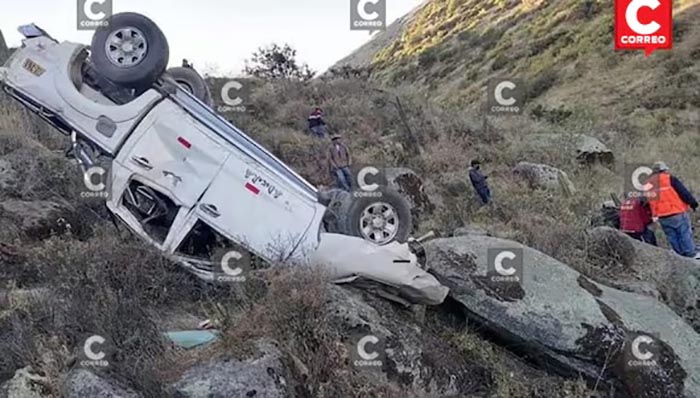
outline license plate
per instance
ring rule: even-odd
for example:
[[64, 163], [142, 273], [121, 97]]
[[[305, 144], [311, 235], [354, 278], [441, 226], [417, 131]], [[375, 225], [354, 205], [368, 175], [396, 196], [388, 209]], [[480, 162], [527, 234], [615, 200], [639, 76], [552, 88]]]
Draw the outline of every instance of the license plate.
[[27, 58], [24, 63], [23, 65], [24, 69], [25, 69], [34, 75], [38, 77], [42, 75], [46, 70], [42, 66], [28, 58]]

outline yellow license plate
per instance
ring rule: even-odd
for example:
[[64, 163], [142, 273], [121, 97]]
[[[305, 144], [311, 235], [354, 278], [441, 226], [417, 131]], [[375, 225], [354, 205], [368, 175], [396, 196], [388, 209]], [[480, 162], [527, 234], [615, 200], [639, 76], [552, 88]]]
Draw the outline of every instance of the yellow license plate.
[[41, 76], [46, 70], [42, 66], [28, 58], [27, 58], [24, 63], [23, 65], [24, 69], [25, 69], [36, 76]]

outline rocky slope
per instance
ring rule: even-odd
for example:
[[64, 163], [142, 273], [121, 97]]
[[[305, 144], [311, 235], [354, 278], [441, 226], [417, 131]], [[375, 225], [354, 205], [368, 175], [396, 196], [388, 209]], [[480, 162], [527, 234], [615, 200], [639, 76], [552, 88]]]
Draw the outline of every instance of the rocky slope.
[[[202, 284], [122, 230], [114, 229], [100, 202], [81, 198], [78, 169], [61, 154], [66, 142], [43, 124], [0, 97], [0, 398], [105, 396], [110, 397], [232, 396], [297, 397], [700, 397], [700, 361], [694, 351], [700, 327], [697, 265], [666, 250], [641, 244], [609, 228], [590, 229], [591, 214], [610, 193], [624, 190], [623, 177], [617, 172], [630, 158], [643, 163], [664, 157], [691, 187], [698, 183], [695, 128], [698, 33], [696, 1], [677, 1], [678, 50], [644, 59], [640, 54], [616, 54], [610, 51], [609, 3], [597, 1], [461, 1], [433, 0], [391, 28], [374, 43], [345, 61], [362, 66], [372, 61], [373, 79], [325, 77], [309, 83], [252, 81], [245, 112], [224, 114], [316, 184], [329, 183], [322, 155], [328, 143], [304, 134], [306, 116], [312, 106], [323, 106], [332, 131], [344, 134], [357, 163], [376, 165], [411, 176], [405, 186], [415, 200], [416, 235], [434, 229], [441, 237], [426, 244], [428, 266], [452, 292], [444, 305], [424, 308], [400, 306], [366, 287], [325, 285], [316, 273], [261, 269], [244, 285], [216, 286]], [[522, 76], [533, 89], [525, 115], [508, 118], [485, 117], [479, 110], [486, 78], [500, 74]], [[490, 207], [479, 207], [465, 178], [469, 159], [483, 158], [496, 199]], [[195, 330], [203, 319], [211, 319], [221, 334], [209, 345], [186, 350], [165, 336], [166, 332]], [[491, 252], [505, 249], [520, 251], [523, 259], [517, 281], [493, 278]], [[85, 365], [84, 344], [91, 335], [105, 336], [106, 366]], [[378, 357], [362, 363], [360, 343]], [[226, 78], [213, 81], [212, 92], [217, 94]]]

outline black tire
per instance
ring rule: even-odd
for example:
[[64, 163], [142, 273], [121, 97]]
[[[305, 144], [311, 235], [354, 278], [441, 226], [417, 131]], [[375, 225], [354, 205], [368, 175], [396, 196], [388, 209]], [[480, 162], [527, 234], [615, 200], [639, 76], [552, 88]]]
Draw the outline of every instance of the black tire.
[[192, 94], [197, 98], [209, 106], [212, 106], [212, 99], [208, 85], [204, 78], [199, 75], [194, 69], [185, 67], [175, 67], [167, 70], [166, 75], [170, 77], [186, 90]]
[[323, 220], [326, 231], [330, 233], [343, 234], [349, 234], [345, 230], [346, 218], [345, 216], [352, 201], [352, 197], [350, 193], [340, 189], [332, 188], [320, 193], [319, 201], [327, 207]]
[[[356, 197], [340, 206], [337, 212], [337, 222], [344, 234], [360, 237], [376, 243], [382, 245], [395, 241], [403, 243], [407, 241], [412, 230], [412, 218], [410, 209], [410, 205], [406, 199], [396, 191], [388, 188], [382, 188], [377, 191], [381, 193], [381, 196], [375, 197]], [[371, 236], [365, 236], [362, 231], [363, 215], [371, 205], [386, 205], [391, 207], [396, 217], [397, 230], [395, 235], [392, 239], [385, 241], [381, 241]]]
[[[113, 15], [109, 20], [109, 26], [98, 28], [93, 37], [91, 47], [91, 60], [98, 72], [107, 79], [121, 86], [138, 90], [145, 90], [151, 87], [164, 72], [169, 60], [169, 47], [166, 37], [157, 25], [150, 19], [140, 14], [127, 12]], [[117, 58], [116, 54], [107, 51], [107, 42], [111, 34], [120, 35], [119, 30], [133, 28], [132, 34], [142, 38], [145, 43], [135, 46], [137, 53], [139, 48], [143, 48], [145, 52], [139, 56]], [[122, 62], [127, 62], [123, 65], [118, 64]], [[134, 61], [132, 65], [127, 64]]]

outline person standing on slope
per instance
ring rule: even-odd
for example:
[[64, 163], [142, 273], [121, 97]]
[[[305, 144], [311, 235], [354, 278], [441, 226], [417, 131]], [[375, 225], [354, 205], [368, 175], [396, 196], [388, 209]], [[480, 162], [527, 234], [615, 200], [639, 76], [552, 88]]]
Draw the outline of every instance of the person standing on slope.
[[491, 199], [491, 194], [489, 186], [487, 181], [488, 177], [483, 175], [483, 174], [480, 170], [481, 162], [477, 160], [472, 160], [471, 165], [469, 169], [469, 177], [472, 185], [476, 192], [479, 197], [481, 204], [485, 205], [489, 203]]
[[325, 138], [327, 134], [326, 124], [323, 118], [324, 114], [322, 109], [320, 107], [316, 107], [308, 117], [308, 123], [309, 129], [316, 137], [321, 138]]
[[659, 222], [673, 250], [681, 256], [690, 257], [695, 257], [696, 253], [689, 210], [696, 211], [698, 203], [691, 193], [679, 179], [669, 173], [670, 168], [663, 161], [657, 161], [652, 168], [653, 172], [647, 182], [652, 186], [648, 200], [653, 220]]
[[337, 186], [343, 190], [350, 191], [352, 187], [352, 179], [350, 169], [352, 163], [352, 159], [348, 148], [342, 141], [342, 137], [339, 135], [334, 135], [329, 150], [329, 160], [331, 173], [336, 177]]

